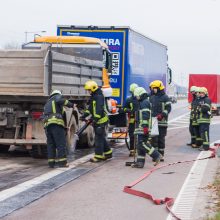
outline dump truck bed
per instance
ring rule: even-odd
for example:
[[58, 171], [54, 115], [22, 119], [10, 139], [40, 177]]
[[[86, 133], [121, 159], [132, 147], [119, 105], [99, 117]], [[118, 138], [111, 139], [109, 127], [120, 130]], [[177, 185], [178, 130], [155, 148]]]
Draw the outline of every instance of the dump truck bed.
[[64, 95], [79, 98], [87, 95], [83, 87], [87, 80], [92, 79], [101, 85], [102, 81], [102, 71], [103, 63], [100, 61], [96, 61], [74, 56], [63, 54], [57, 52], [51, 51], [49, 47], [46, 49], [34, 50], [4, 50], [0, 51], [0, 96], [15, 97], [15, 96], [22, 97], [47, 97], [53, 89], [61, 90]]

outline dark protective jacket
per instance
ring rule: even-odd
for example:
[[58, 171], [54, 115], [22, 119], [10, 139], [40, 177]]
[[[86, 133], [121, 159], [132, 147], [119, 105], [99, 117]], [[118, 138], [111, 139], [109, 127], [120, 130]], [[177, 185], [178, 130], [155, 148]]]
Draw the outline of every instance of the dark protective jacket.
[[108, 122], [108, 116], [105, 111], [105, 102], [103, 94], [101, 89], [99, 87], [97, 90], [93, 92], [91, 96], [89, 101], [89, 105], [88, 109], [84, 111], [84, 117], [86, 117], [91, 114], [92, 116], [93, 121], [98, 125], [100, 124], [104, 124]]
[[67, 100], [62, 97], [62, 95], [58, 94], [54, 94], [56, 95], [51, 96], [47, 102], [44, 107], [44, 124], [46, 128], [49, 124], [56, 124], [60, 125], [64, 127], [64, 115], [65, 109], [64, 111], [64, 106], [71, 107], [75, 106], [74, 105], [74, 104]]
[[211, 120], [211, 100], [206, 96], [204, 97], [200, 97], [199, 102], [198, 109], [197, 107], [198, 111], [197, 110], [198, 114], [198, 121], [197, 119], [198, 124], [204, 123], [208, 123], [209, 124]]
[[169, 126], [168, 125], [168, 115], [171, 111], [171, 102], [169, 98], [165, 93], [164, 90], [157, 90], [159, 91], [155, 94], [151, 95], [150, 100], [150, 101], [152, 105], [152, 117], [156, 117], [157, 115], [162, 114], [163, 118], [161, 121], [158, 121], [158, 126], [165, 127]]
[[135, 133], [138, 134], [143, 134], [143, 128], [146, 127], [150, 129], [151, 125], [151, 105], [149, 101], [148, 95], [147, 94], [143, 94], [140, 98], [139, 103], [139, 109], [137, 113], [136, 120], [137, 118], [137, 128], [135, 129]]
[[197, 111], [199, 104], [200, 97], [198, 97], [195, 95], [193, 95], [193, 99], [191, 103], [191, 106], [190, 119], [192, 121], [192, 125], [194, 126], [198, 125], [198, 121], [197, 123], [198, 117], [198, 113]]
[[125, 104], [123, 108], [123, 111], [126, 113], [128, 113], [129, 119], [129, 123], [133, 124], [134, 122], [135, 124], [135, 113], [139, 108], [139, 104], [137, 99], [132, 95], [133, 96], [128, 97], [126, 100]]

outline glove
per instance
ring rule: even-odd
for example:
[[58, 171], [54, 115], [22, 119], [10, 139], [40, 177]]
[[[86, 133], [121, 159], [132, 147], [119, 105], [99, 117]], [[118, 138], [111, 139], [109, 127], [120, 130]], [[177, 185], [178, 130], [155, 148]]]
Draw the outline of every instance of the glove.
[[146, 127], [143, 128], [144, 135], [148, 135], [149, 131], [150, 130]]
[[163, 115], [161, 114], [159, 114], [156, 116], [159, 122], [160, 121], [163, 119]]

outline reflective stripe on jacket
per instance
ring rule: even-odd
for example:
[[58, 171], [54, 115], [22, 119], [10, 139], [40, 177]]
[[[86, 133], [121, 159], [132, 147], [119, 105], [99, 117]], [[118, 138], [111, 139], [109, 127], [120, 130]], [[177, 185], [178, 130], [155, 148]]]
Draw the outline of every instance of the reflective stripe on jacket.
[[138, 127], [140, 128], [147, 127], [150, 129], [151, 127], [151, 105], [148, 99], [148, 97], [144, 97], [141, 101], [140, 99], [139, 106], [139, 108], [137, 116]]
[[163, 116], [163, 119], [160, 121], [158, 121], [158, 126], [165, 127], [169, 126], [168, 125], [168, 115], [171, 111], [171, 103], [169, 98], [165, 93], [164, 91], [159, 91], [155, 94], [154, 94], [150, 97], [150, 101], [152, 105], [152, 116], [155, 117], [160, 114], [164, 115]]
[[90, 98], [89, 105], [88, 109], [84, 111], [84, 116], [92, 115], [92, 118], [96, 124], [103, 124], [108, 122], [108, 116], [105, 111], [105, 102], [104, 97], [100, 88], [99, 88], [94, 92], [93, 92]]
[[58, 94], [56, 94], [49, 98], [49, 99], [45, 105], [44, 108], [44, 125], [45, 127], [51, 124], [57, 124], [63, 126], [64, 126], [64, 115], [65, 109], [64, 111], [64, 106], [71, 107], [73, 107], [73, 103], [70, 102], [62, 97], [62, 95]]
[[205, 123], [210, 123], [211, 119], [211, 100], [206, 96], [204, 97], [200, 97], [199, 101], [199, 105], [197, 109], [198, 109], [198, 118], [197, 120], [198, 124]]

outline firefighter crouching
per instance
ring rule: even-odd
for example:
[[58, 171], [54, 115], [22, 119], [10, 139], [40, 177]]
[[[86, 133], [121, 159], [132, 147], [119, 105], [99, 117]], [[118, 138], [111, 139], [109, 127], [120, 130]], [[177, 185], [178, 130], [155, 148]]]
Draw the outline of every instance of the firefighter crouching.
[[84, 89], [88, 91], [91, 95], [88, 109], [84, 111], [84, 113], [81, 118], [81, 120], [83, 120], [88, 116], [89, 116], [91, 113], [95, 132], [95, 153], [94, 157], [89, 160], [92, 162], [99, 162], [108, 159], [112, 158], [112, 151], [109, 146], [106, 139], [106, 127], [108, 124], [108, 116], [105, 111], [105, 102], [103, 94], [101, 89], [100, 89], [95, 81], [90, 80], [85, 83]]
[[138, 153], [137, 160], [132, 166], [134, 168], [143, 168], [145, 163], [145, 157], [146, 153], [155, 161], [154, 165], [156, 166], [159, 163], [162, 156], [161, 155], [151, 144], [149, 140], [150, 131], [151, 123], [151, 105], [148, 99], [148, 95], [146, 91], [143, 87], [139, 87], [134, 90], [134, 95], [137, 99], [139, 102], [139, 109], [137, 112], [136, 118], [137, 122], [137, 126], [134, 133], [138, 136], [137, 153]]
[[68, 167], [66, 152], [67, 148], [65, 131], [64, 114], [64, 106], [66, 106], [70, 108], [74, 107], [74, 104], [67, 100], [63, 98], [61, 92], [58, 90], [54, 90], [51, 94], [48, 101], [47, 102], [44, 107], [44, 122], [45, 130], [47, 138], [48, 163], [48, 164], [50, 168], [54, 168], [56, 157], [57, 159], [57, 163], [59, 167]]
[[139, 105], [137, 100], [134, 95], [134, 91], [138, 86], [137, 84], [133, 83], [130, 86], [129, 90], [131, 94], [126, 100], [125, 105], [124, 104], [123, 108], [119, 109], [119, 113], [128, 113], [128, 124], [129, 122], [128, 130], [130, 142], [130, 152], [129, 156], [131, 157], [134, 156], [135, 152], [135, 146], [134, 148], [135, 142], [134, 134], [135, 126], [135, 113], [138, 109], [138, 105]]
[[158, 136], [152, 138], [153, 143], [152, 141], [154, 147], [158, 149], [159, 153], [163, 156], [160, 161], [164, 161], [165, 145], [165, 137], [167, 134], [168, 120], [168, 116], [171, 111], [171, 103], [169, 98], [165, 92], [164, 90], [165, 88], [161, 80], [156, 80], [150, 83], [151, 94], [150, 101], [152, 105], [152, 117], [157, 117], [159, 134]]
[[197, 87], [195, 86], [191, 86], [190, 88], [190, 92], [192, 96], [192, 101], [190, 105], [190, 110], [191, 108], [190, 115], [190, 119], [189, 130], [191, 137], [191, 142], [186, 144], [189, 146], [195, 147], [196, 145], [196, 136], [194, 127], [197, 126], [197, 122], [195, 118], [197, 105], [196, 103], [197, 103], [198, 98], [196, 94], [198, 93], [196, 93], [197, 91]]
[[211, 118], [211, 101], [208, 96], [208, 90], [204, 87], [200, 87], [199, 92], [200, 96], [198, 110], [198, 119], [197, 121], [199, 125], [199, 129], [200, 135], [202, 139], [202, 146], [198, 149], [206, 151], [209, 150], [209, 130]]

